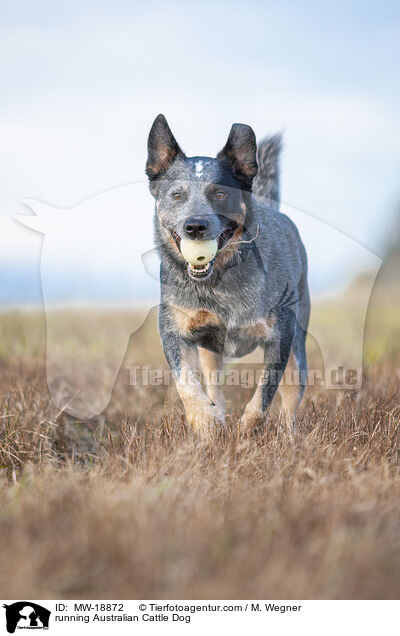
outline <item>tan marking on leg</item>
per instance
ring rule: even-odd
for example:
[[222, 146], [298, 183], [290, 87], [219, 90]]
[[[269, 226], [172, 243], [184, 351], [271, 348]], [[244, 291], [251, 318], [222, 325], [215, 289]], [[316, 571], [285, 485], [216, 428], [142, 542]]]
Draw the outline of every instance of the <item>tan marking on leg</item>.
[[243, 430], [250, 430], [256, 426], [265, 419], [266, 415], [262, 409], [262, 391], [263, 385], [259, 383], [250, 401], [246, 406], [244, 413], [241, 419], [241, 426]]
[[[264, 364], [259, 382], [253, 395], [246, 407], [243, 415], [241, 419], [241, 425], [244, 430], [253, 428], [261, 422], [265, 421], [267, 415], [267, 411], [263, 411], [262, 406], [262, 395], [263, 387], [262, 380], [265, 374], [267, 368], [267, 364]], [[275, 330], [276, 320], [274, 316], [268, 316], [265, 320], [261, 319], [254, 324], [252, 332], [255, 338], [257, 334], [260, 339], [265, 339], [273, 342], [273, 343], [277, 348], [279, 345], [279, 333]]]
[[289, 427], [295, 427], [297, 409], [301, 401], [302, 395], [302, 387], [300, 383], [300, 370], [292, 349], [285, 372], [279, 387], [279, 393], [281, 397], [281, 411], [285, 418], [286, 422]]
[[225, 399], [221, 385], [217, 381], [217, 372], [222, 370], [223, 362], [223, 356], [208, 350], [202, 347], [198, 347], [198, 353], [200, 366], [203, 376], [207, 394], [210, 399], [215, 403], [218, 414], [221, 421], [224, 422], [225, 418]]
[[188, 422], [192, 429], [197, 433], [207, 438], [213, 431], [216, 425], [221, 424], [216, 407], [212, 405], [210, 398], [206, 395], [202, 389], [201, 384], [196, 374], [198, 367], [197, 351], [194, 348], [193, 351], [187, 351], [182, 353], [181, 372], [179, 377], [176, 382], [177, 390], [183, 404]]

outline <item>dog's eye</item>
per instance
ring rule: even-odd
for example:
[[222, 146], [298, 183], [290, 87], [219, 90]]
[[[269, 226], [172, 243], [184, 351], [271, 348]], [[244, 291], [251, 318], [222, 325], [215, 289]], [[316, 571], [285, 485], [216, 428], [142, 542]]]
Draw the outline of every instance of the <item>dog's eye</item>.
[[180, 192], [173, 192], [171, 196], [172, 196], [173, 199], [177, 200], [181, 200], [182, 198], [182, 193]]
[[222, 191], [217, 191], [215, 194], [215, 195], [218, 200], [222, 200], [226, 197], [226, 193]]

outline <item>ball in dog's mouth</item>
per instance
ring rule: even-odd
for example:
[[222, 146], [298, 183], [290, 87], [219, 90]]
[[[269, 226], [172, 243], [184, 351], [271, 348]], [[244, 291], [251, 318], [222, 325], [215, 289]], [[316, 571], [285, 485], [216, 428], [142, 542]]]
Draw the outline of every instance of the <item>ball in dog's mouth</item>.
[[234, 232], [233, 227], [227, 227], [216, 239], [203, 241], [198, 241], [185, 238], [181, 238], [175, 230], [171, 228], [170, 232], [176, 244], [187, 264], [188, 275], [195, 280], [206, 279], [210, 277], [213, 270], [213, 266], [219, 251], [223, 248], [232, 236]]
[[211, 275], [214, 261], [218, 251], [218, 242], [216, 239], [212, 240], [205, 240], [201, 241], [182, 238], [180, 244], [180, 251], [187, 263], [188, 273], [191, 278], [198, 279], [203, 279], [207, 278]]
[[216, 255], [218, 250], [218, 243], [216, 239], [212, 240], [194, 240], [183, 238], [180, 243], [180, 251], [187, 262], [194, 267], [202, 268], [212, 261]]

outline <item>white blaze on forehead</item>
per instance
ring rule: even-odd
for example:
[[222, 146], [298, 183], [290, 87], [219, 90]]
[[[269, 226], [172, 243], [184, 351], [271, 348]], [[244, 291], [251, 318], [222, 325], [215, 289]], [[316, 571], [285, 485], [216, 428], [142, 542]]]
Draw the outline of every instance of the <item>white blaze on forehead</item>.
[[201, 178], [203, 174], [204, 165], [202, 160], [199, 160], [195, 162], [195, 171], [196, 177]]

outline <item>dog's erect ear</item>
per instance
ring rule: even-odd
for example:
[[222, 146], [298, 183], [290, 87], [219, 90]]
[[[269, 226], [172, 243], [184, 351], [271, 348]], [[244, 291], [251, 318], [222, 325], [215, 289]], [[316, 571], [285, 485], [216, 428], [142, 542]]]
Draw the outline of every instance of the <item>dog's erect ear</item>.
[[256, 138], [254, 132], [250, 126], [236, 123], [232, 125], [228, 139], [224, 147], [217, 155], [217, 159], [229, 161], [237, 178], [243, 185], [246, 190], [251, 190], [252, 182], [257, 173], [258, 169], [256, 155], [257, 149]]
[[175, 159], [179, 156], [183, 157], [184, 155], [173, 135], [163, 114], [159, 114], [154, 121], [148, 137], [148, 156], [146, 166], [146, 173], [150, 180], [155, 180], [167, 170]]

